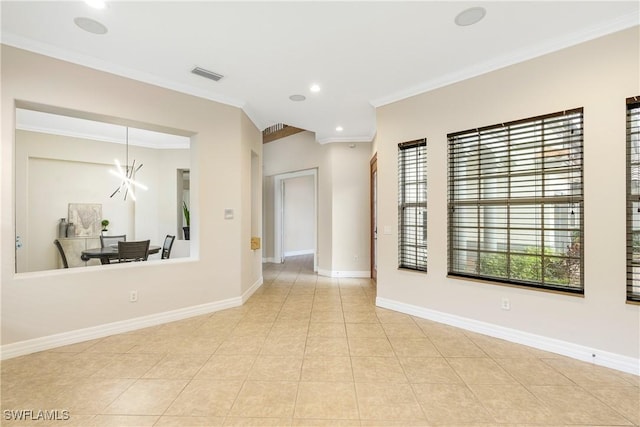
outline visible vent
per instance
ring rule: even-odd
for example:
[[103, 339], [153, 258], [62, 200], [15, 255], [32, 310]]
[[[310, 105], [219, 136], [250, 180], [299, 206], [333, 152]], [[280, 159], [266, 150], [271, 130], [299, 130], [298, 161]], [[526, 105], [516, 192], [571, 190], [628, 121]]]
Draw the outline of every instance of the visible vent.
[[224, 76], [219, 74], [199, 67], [195, 67], [191, 72], [194, 74], [210, 79], [216, 81], [218, 81], [224, 77]]

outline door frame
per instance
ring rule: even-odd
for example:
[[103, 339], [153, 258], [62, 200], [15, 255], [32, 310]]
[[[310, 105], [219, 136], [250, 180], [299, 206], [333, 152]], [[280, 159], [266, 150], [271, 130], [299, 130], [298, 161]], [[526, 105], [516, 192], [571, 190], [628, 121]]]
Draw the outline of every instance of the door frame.
[[378, 180], [377, 171], [377, 153], [374, 154], [370, 162], [370, 240], [370, 263], [371, 279], [377, 282], [377, 257], [378, 253], [377, 242], [378, 229], [377, 222], [378, 218], [377, 211], [377, 202], [378, 198], [377, 185]]
[[314, 198], [314, 228], [313, 232], [314, 238], [314, 272], [318, 270], [317, 258], [318, 246], [318, 195], [317, 172], [317, 168], [279, 174], [274, 176], [274, 254], [275, 262], [280, 263], [284, 262], [283, 234], [284, 232], [284, 180], [305, 176], [313, 176]]

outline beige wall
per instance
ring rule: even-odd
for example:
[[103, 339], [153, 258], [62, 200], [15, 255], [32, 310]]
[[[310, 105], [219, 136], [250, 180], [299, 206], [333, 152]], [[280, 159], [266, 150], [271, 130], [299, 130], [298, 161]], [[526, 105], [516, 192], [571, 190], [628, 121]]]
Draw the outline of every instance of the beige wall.
[[319, 269], [331, 270], [331, 251], [332, 247], [331, 234], [331, 173], [328, 153], [330, 145], [322, 145], [317, 143], [313, 134], [309, 132], [303, 132], [265, 144], [263, 150], [263, 167], [265, 200], [264, 205], [264, 219], [263, 224], [265, 238], [263, 252], [263, 257], [268, 260], [275, 258], [275, 237], [274, 233], [275, 217], [274, 213], [275, 185], [274, 179], [276, 175], [312, 169], [317, 169], [317, 222], [317, 264]]
[[266, 241], [264, 255], [267, 259], [273, 256], [273, 204], [271, 199], [274, 193], [274, 175], [318, 168], [318, 204], [317, 208], [318, 222], [317, 239], [318, 263], [318, 272], [323, 275], [332, 276], [363, 276], [368, 277], [370, 268], [368, 231], [369, 227], [369, 160], [371, 153], [371, 144], [366, 142], [352, 143], [333, 143], [322, 145], [316, 142], [313, 133], [303, 132], [264, 145], [264, 190], [266, 195], [264, 224]]
[[245, 114], [241, 114], [239, 124], [241, 131], [241, 143], [238, 147], [241, 167], [241, 187], [237, 190], [241, 199], [239, 216], [237, 220], [241, 227], [239, 231], [241, 236], [240, 242], [241, 268], [241, 293], [247, 297], [249, 289], [254, 289], [262, 283], [262, 263], [261, 250], [251, 250], [251, 236], [261, 237], [262, 232], [260, 219], [262, 215], [261, 207], [262, 189], [260, 181], [262, 174], [262, 135]]
[[370, 232], [369, 173], [370, 143], [331, 143], [332, 189], [332, 232], [334, 244], [332, 251], [332, 270], [342, 275], [364, 277], [370, 277]]
[[[378, 297], [384, 299], [574, 344], [634, 359], [640, 358], [640, 306], [625, 304], [625, 98], [640, 94], [640, 33], [634, 28], [382, 107], [377, 110], [378, 130], [376, 142], [379, 176], [379, 228], [389, 225], [393, 235], [379, 235]], [[447, 277], [447, 133], [555, 112], [576, 107], [584, 107], [585, 131], [584, 149], [585, 221], [585, 298], [456, 279]], [[427, 274], [397, 270], [397, 143], [427, 137], [428, 157], [428, 234], [429, 256]], [[510, 299], [511, 311], [504, 311], [499, 308], [502, 296]]]
[[[2, 122], [0, 237], [2, 312], [2, 345], [151, 315], [237, 298], [260, 279], [259, 257], [250, 251], [249, 240], [251, 217], [245, 197], [251, 197], [250, 178], [251, 150], [261, 155], [260, 133], [239, 109], [9, 47], [2, 46]], [[16, 100], [25, 101], [90, 113], [101, 118], [120, 118], [122, 124], [164, 127], [191, 137], [191, 204], [193, 236], [190, 259], [119, 266], [110, 266], [41, 273], [14, 274], [14, 104]], [[139, 302], [130, 304], [127, 295], [132, 288], [138, 290]], [[224, 220], [224, 208], [235, 209], [234, 220]]]

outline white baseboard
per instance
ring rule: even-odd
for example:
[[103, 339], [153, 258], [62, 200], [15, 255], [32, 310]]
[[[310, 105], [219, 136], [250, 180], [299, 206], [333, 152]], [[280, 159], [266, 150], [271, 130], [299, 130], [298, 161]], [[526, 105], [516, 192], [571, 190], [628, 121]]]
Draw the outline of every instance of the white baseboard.
[[[90, 340], [158, 325], [169, 322], [176, 321], [243, 305], [243, 297], [236, 297], [224, 300], [150, 315], [96, 326], [23, 341], [4, 345], [0, 349], [0, 360], [3, 360], [67, 345], [74, 344]], [[251, 289], [255, 292], [254, 285]]]
[[273, 263], [280, 264], [281, 262], [282, 261], [278, 258], [274, 257], [264, 257], [262, 261], [264, 263]]
[[242, 304], [244, 304], [255, 292], [263, 283], [263, 278], [261, 275], [256, 281], [248, 290], [244, 292], [241, 298]]
[[304, 255], [313, 254], [316, 252], [312, 249], [308, 249], [306, 250], [290, 251], [284, 252], [284, 255], [285, 257], [290, 256], [295, 256]]
[[317, 272], [319, 275], [334, 278], [371, 278], [371, 271], [338, 271], [332, 270], [318, 269]]
[[640, 360], [630, 357], [584, 346], [577, 344], [492, 324], [437, 311], [396, 301], [378, 297], [375, 302], [377, 306], [471, 331], [540, 349], [584, 361], [640, 376]]

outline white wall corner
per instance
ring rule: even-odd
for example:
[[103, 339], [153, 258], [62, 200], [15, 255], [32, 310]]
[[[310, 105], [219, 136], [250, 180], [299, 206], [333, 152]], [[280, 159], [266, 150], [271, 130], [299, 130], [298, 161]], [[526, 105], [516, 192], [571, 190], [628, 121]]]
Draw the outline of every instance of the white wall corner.
[[630, 357], [580, 345], [573, 343], [509, 328], [437, 311], [384, 298], [379, 297], [375, 299], [377, 306], [456, 327], [478, 333], [558, 354], [572, 358], [640, 376], [640, 360]]
[[241, 298], [242, 304], [244, 304], [263, 283], [263, 276], [260, 276], [251, 286], [248, 290], [244, 292]]
[[230, 308], [241, 306], [243, 302], [241, 297], [233, 297], [225, 300], [188, 307], [131, 319], [96, 326], [13, 343], [3, 345], [0, 349], [0, 360], [4, 360], [41, 351], [63, 346], [101, 338], [116, 334], [123, 333], [197, 316], [211, 313]]

